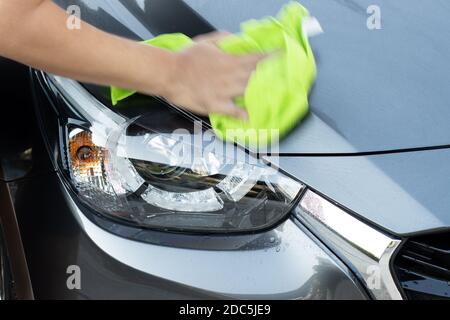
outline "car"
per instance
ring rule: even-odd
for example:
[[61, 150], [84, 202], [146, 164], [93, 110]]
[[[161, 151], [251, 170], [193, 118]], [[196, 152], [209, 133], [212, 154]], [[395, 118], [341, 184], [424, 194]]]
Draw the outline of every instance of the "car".
[[[189, 113], [157, 97], [135, 95], [112, 107], [109, 88], [79, 82], [36, 70], [22, 71], [19, 89], [0, 88], [8, 101], [9, 122], [2, 128], [0, 190], [3, 221], [8, 221], [8, 236], [4, 237], [11, 266], [10, 297], [21, 299], [349, 299], [362, 300], [449, 299], [450, 255], [450, 124], [450, 90], [447, 2], [377, 1], [382, 28], [368, 28], [367, 20], [373, 11], [358, 2], [305, 0], [301, 1], [320, 22], [326, 33], [310, 40], [317, 59], [318, 77], [310, 96], [310, 114], [278, 144], [276, 152], [261, 153], [216, 139], [206, 118]], [[162, 0], [96, 1], [81, 0], [55, 0], [63, 8], [78, 8], [82, 19], [106, 31], [138, 41], [166, 33], [181, 32], [191, 37], [216, 30], [238, 32], [241, 21], [276, 14], [286, 1]]]

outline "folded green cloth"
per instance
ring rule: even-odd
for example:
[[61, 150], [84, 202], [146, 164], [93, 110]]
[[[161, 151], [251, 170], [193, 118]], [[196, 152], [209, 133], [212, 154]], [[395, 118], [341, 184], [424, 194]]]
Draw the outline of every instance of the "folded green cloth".
[[[275, 53], [266, 59], [260, 62], [250, 79], [244, 96], [236, 99], [236, 104], [246, 109], [249, 115], [249, 120], [245, 121], [222, 115], [214, 114], [209, 115], [212, 126], [218, 136], [225, 140], [238, 142], [256, 146], [263, 146], [268, 144], [276, 138], [285, 136], [308, 112], [308, 93], [315, 79], [316, 73], [315, 60], [307, 36], [302, 29], [302, 21], [310, 15], [307, 10], [297, 2], [291, 2], [284, 7], [279, 14], [278, 19], [270, 18], [249, 21], [242, 24], [240, 34], [230, 36], [219, 42], [219, 47], [226, 53], [239, 55], [253, 53]], [[174, 51], [179, 51], [192, 44], [193, 40], [182, 34], [165, 34], [145, 42], [146, 44]], [[111, 96], [113, 105], [135, 93], [131, 91], [112, 87]]]

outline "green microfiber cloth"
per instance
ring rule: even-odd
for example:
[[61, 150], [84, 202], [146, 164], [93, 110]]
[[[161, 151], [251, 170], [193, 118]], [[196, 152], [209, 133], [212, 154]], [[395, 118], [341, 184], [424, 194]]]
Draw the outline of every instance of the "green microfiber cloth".
[[[239, 55], [253, 53], [274, 53], [266, 59], [260, 62], [250, 79], [244, 96], [236, 99], [236, 104], [246, 109], [249, 115], [248, 121], [217, 114], [209, 114], [210, 121], [215, 132], [222, 139], [254, 146], [263, 146], [268, 144], [276, 138], [285, 136], [308, 112], [308, 94], [316, 75], [316, 63], [307, 36], [302, 29], [302, 21], [309, 16], [309, 12], [303, 6], [296, 2], [291, 2], [284, 7], [279, 14], [277, 19], [271, 17], [260, 20], [251, 20], [242, 24], [240, 34], [230, 36], [219, 42], [219, 47], [226, 53]], [[193, 43], [190, 38], [182, 34], [177, 33], [158, 36], [145, 42], [146, 44], [174, 51], [182, 50]], [[135, 93], [131, 91], [112, 87], [111, 96], [113, 105]]]

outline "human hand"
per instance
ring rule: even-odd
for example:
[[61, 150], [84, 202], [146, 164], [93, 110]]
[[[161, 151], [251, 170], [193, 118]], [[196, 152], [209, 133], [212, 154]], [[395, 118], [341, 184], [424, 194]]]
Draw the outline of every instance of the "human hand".
[[171, 70], [172, 74], [163, 96], [170, 102], [200, 115], [206, 115], [213, 113], [228, 115], [236, 118], [247, 119], [247, 112], [242, 108], [235, 105], [233, 99], [244, 94], [250, 77], [256, 66], [267, 55], [261, 54], [253, 54], [238, 56], [226, 54], [217, 47], [217, 42], [229, 35], [221, 31], [201, 36], [195, 39], [195, 44], [181, 52], [174, 55], [174, 62]]

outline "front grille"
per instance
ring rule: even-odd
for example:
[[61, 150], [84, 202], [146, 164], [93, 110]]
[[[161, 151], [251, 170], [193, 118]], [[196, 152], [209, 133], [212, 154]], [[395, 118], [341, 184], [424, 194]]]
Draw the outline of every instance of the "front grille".
[[400, 284], [407, 298], [413, 300], [450, 300], [450, 233], [440, 234], [413, 238], [407, 241], [398, 254], [394, 262], [394, 269]]

